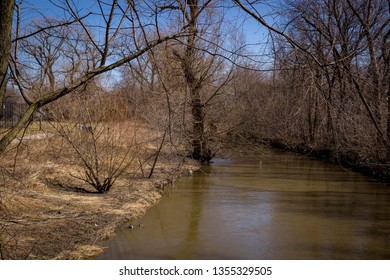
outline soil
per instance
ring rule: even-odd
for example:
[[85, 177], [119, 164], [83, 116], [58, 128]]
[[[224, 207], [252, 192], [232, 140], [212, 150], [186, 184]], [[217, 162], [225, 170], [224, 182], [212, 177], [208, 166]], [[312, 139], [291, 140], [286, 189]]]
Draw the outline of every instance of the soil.
[[156, 204], [161, 198], [165, 188], [170, 186], [176, 178], [198, 168], [197, 163], [185, 157], [175, 148], [165, 145], [159, 156], [152, 178], [148, 178], [159, 145], [158, 137], [149, 137], [152, 133], [145, 130], [145, 134], [149, 134], [141, 149], [137, 148], [137, 158], [132, 158], [132, 165], [127, 166], [112, 188], [106, 193], [99, 193], [74, 175], [79, 173], [81, 166], [74, 158], [70, 149], [60, 136], [50, 133], [49, 137], [25, 138], [29, 140], [14, 144], [13, 148], [1, 158], [0, 189], [0, 259], [90, 259], [102, 252], [104, 241], [114, 236], [116, 231], [127, 223], [144, 215], [148, 209]]

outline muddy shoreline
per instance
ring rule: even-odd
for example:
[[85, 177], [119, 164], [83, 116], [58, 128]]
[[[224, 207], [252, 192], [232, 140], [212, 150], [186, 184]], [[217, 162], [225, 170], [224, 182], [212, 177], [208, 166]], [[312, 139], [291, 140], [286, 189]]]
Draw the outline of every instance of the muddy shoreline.
[[151, 179], [132, 179], [130, 184], [119, 184], [106, 194], [86, 193], [69, 190], [49, 183], [44, 193], [38, 194], [33, 192], [26, 196], [15, 197], [13, 198], [29, 205], [29, 213], [16, 211], [3, 215], [1, 223], [2, 229], [2, 259], [90, 259], [102, 252], [104, 241], [114, 236], [118, 229], [125, 224], [143, 216], [149, 208], [155, 205], [160, 200], [165, 188], [169, 188], [178, 177], [187, 175], [189, 170], [197, 170], [197, 165], [189, 160], [178, 168], [168, 162], [160, 164], [164, 171], [160, 171]]

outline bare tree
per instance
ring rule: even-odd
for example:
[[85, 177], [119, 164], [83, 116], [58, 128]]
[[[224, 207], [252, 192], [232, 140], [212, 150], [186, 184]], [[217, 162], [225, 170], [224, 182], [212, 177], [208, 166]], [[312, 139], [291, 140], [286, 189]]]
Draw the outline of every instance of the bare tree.
[[[210, 162], [216, 151], [216, 147], [212, 146], [210, 140], [215, 139], [219, 112], [218, 108], [223, 104], [218, 102], [227, 91], [227, 86], [231, 80], [233, 64], [226, 62], [227, 55], [224, 54], [224, 40], [226, 36], [223, 29], [223, 15], [218, 9], [218, 1], [179, 1], [161, 3], [161, 10], [168, 11], [172, 15], [177, 15], [171, 17], [175, 22], [183, 25], [188, 31], [188, 35], [178, 43], [167, 44], [165, 49], [159, 49], [155, 56], [154, 62], [158, 70], [159, 82], [163, 84], [164, 91], [170, 91], [166, 98], [171, 108], [168, 113], [169, 115], [180, 110], [172, 110], [177, 100], [183, 100], [180, 106], [182, 112], [175, 115], [181, 115], [183, 130], [187, 135], [191, 145], [190, 157], [203, 162]], [[187, 107], [191, 118], [190, 128], [187, 129]], [[174, 95], [180, 91], [181, 98]], [[220, 106], [215, 106], [216, 102]]]
[[284, 109], [279, 126], [283, 131], [283, 137], [278, 137], [293, 145], [304, 146], [321, 150], [326, 150], [334, 156], [346, 159], [351, 162], [371, 163], [375, 164], [388, 162], [390, 146], [389, 129], [389, 105], [388, 101], [389, 85], [388, 43], [389, 33], [389, 1], [365, 1], [331, 0], [324, 1], [300, 0], [288, 0], [280, 13], [283, 19], [273, 23], [267, 22], [261, 10], [261, 1], [241, 1], [235, 0], [234, 3], [253, 19], [272, 32], [275, 70], [274, 75], [276, 96], [281, 98], [274, 106]]
[[[20, 131], [28, 124], [34, 113], [44, 106], [51, 103], [81, 87], [96, 76], [110, 71], [141, 56], [154, 47], [166, 41], [182, 36], [181, 31], [161, 37], [157, 29], [160, 27], [153, 25], [148, 25], [148, 29], [154, 27], [155, 35], [150, 35], [142, 41], [138, 39], [140, 32], [145, 29], [146, 24], [150, 24], [150, 19], [146, 16], [140, 16], [139, 11], [147, 8], [142, 3], [135, 5], [134, 3], [126, 4], [115, 1], [109, 4], [102, 1], [97, 1], [103, 25], [98, 27], [103, 31], [104, 37], [95, 39], [93, 32], [88, 26], [86, 19], [78, 13], [77, 7], [75, 7], [71, 1], [66, 1], [57, 3], [80, 27], [94, 48], [99, 53], [98, 64], [90, 68], [86, 68], [79, 77], [70, 82], [63, 82], [53, 90], [49, 90], [43, 93], [38, 97], [34, 98], [29, 94], [28, 87], [22, 84], [23, 79], [18, 63], [14, 60], [12, 67], [13, 79], [18, 86], [19, 90], [25, 101], [29, 106], [16, 125], [4, 134], [0, 140], [0, 150], [2, 153]], [[133, 39], [133, 47], [130, 52], [118, 45], [120, 36], [129, 35], [123, 32], [124, 29], [133, 31], [129, 34]], [[157, 18], [158, 14], [153, 15]]]

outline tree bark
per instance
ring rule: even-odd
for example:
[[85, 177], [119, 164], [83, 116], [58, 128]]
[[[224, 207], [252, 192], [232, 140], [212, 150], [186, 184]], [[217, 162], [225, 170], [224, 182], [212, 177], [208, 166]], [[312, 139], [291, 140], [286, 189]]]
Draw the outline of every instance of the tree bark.
[[7, 76], [7, 71], [9, 64], [9, 59], [11, 51], [11, 42], [12, 22], [13, 12], [15, 0], [1, 0], [0, 3], [0, 119], [3, 115], [3, 109], [6, 90]]
[[192, 139], [192, 147], [193, 149], [191, 157], [202, 162], [209, 162], [212, 157], [211, 151], [208, 147], [207, 140], [204, 134], [204, 114], [203, 109], [204, 105], [202, 102], [200, 93], [202, 82], [196, 76], [196, 70], [194, 65], [196, 46], [195, 46], [197, 27], [197, 22], [199, 11], [198, 0], [187, 0], [187, 4], [190, 10], [190, 14], [188, 26], [189, 34], [187, 38], [187, 44], [186, 51], [183, 63], [184, 73], [186, 83], [190, 92], [193, 122]]

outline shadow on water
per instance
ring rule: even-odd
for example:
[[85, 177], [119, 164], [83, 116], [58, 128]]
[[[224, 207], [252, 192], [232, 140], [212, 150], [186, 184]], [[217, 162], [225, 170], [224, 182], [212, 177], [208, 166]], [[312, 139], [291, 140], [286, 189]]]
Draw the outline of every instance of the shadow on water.
[[151, 209], [143, 219], [133, 224], [143, 223], [143, 227], [136, 227], [132, 230], [125, 228], [112, 240], [108, 242], [108, 249], [97, 259], [390, 259], [390, 189], [387, 185], [353, 172], [345, 170], [338, 166], [277, 150], [264, 150], [258, 154], [244, 155], [235, 155], [228, 159], [217, 159], [210, 165], [189, 177], [183, 178], [171, 189], [157, 206]]

